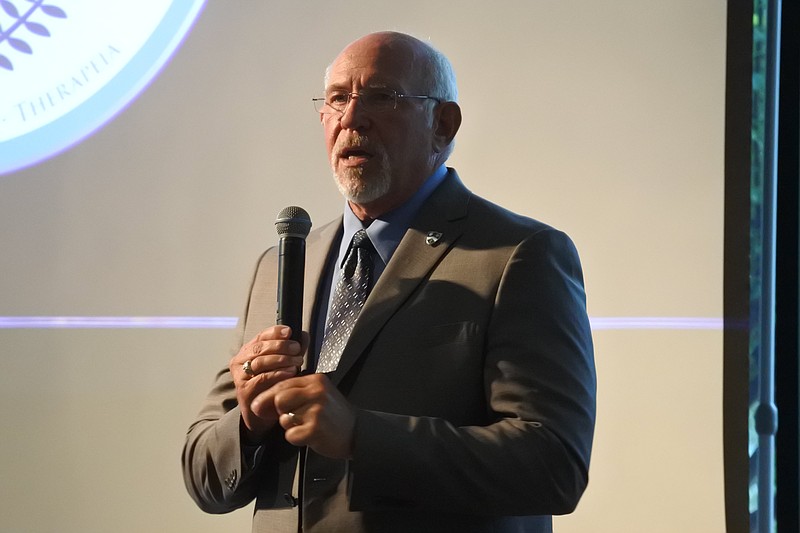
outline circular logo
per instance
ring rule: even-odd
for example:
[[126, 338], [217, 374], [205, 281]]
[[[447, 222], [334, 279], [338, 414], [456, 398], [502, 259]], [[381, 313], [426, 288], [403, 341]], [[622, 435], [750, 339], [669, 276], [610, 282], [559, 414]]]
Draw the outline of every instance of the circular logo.
[[110, 3], [106, 0], [0, 0], [0, 175], [34, 164], [79, 142], [104, 125], [138, 95], [157, 74], [183, 39], [203, 7], [205, 0], [142, 0]]

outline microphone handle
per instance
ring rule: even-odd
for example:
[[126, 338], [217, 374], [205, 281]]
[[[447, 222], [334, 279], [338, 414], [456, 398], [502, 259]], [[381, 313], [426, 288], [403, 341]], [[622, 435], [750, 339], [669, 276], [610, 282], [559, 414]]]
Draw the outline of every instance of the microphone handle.
[[303, 300], [305, 261], [305, 239], [288, 235], [280, 238], [279, 243], [277, 304], [277, 324], [289, 326], [292, 330], [291, 339], [301, 343], [302, 336]]

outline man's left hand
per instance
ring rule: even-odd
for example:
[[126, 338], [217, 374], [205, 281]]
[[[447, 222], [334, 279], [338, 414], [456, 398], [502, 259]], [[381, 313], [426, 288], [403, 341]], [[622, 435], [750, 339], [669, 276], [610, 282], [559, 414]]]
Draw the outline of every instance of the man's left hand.
[[297, 446], [308, 446], [321, 455], [337, 459], [349, 459], [352, 455], [353, 437], [356, 415], [355, 409], [324, 374], [310, 374], [285, 380], [275, 385], [257, 397], [253, 403], [254, 407], [261, 402], [272, 401], [279, 415], [279, 423], [285, 430], [285, 437], [288, 442]]

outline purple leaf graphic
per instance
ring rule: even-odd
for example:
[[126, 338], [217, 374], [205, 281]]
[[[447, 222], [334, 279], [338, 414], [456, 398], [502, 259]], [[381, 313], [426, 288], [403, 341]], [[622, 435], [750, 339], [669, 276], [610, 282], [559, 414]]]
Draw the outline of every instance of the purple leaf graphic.
[[30, 46], [23, 40], [9, 37], [8, 42], [12, 48], [17, 50], [28, 54], [32, 54], [32, 50]]
[[54, 5], [42, 5], [40, 8], [44, 13], [53, 17], [62, 18], [66, 18], [67, 16], [65, 12], [60, 8]]
[[[34, 5], [21, 15], [13, 0], [0, 0], [0, 9], [12, 18], [16, 20], [7, 32], [0, 28], [0, 43], [5, 40], [15, 51], [33, 55], [32, 47], [23, 39], [12, 37], [16, 29], [22, 26], [31, 33], [39, 36], [50, 37], [51, 33], [47, 27], [43, 24], [29, 20], [30, 15], [38, 8], [49, 16], [59, 18], [68, 18], [63, 9], [53, 4], [42, 5], [46, 0], [27, 0]], [[0, 54], [0, 68], [13, 71], [13, 64], [7, 56]]]
[[0, 5], [7, 14], [15, 19], [19, 19], [19, 13], [15, 5], [8, 0], [0, 0]]
[[25, 25], [26, 28], [33, 33], [42, 36], [50, 36], [50, 33], [47, 28], [43, 25], [38, 23], [32, 22], [26, 22]]

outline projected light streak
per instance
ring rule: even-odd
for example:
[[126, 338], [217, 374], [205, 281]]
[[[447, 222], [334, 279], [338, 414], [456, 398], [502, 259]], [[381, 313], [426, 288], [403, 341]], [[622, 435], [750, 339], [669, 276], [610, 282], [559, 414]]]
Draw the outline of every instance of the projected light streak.
[[[67, 316], [56, 317], [40, 316], [0, 317], [0, 329], [132, 329], [233, 329], [239, 320], [235, 317], [154, 316], [150, 317], [89, 317]], [[724, 319], [711, 317], [595, 317], [590, 319], [592, 329], [596, 331], [605, 330], [722, 330]]]
[[714, 317], [595, 317], [590, 319], [592, 330], [620, 330], [643, 329], [656, 329], [660, 330], [669, 329], [676, 329], [680, 330], [691, 329], [700, 329], [721, 330], [723, 327], [723, 319]]
[[0, 317], [0, 329], [102, 329], [106, 328], [123, 329], [135, 328], [142, 329], [231, 329], [235, 327], [238, 319], [234, 317], [193, 317], [189, 316], [135, 317], [90, 317], [68, 316], [55, 317], [41, 316], [24, 316], [10, 317]]

